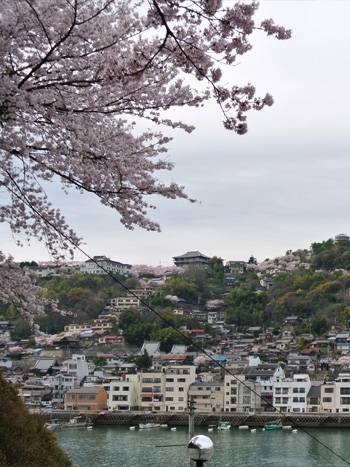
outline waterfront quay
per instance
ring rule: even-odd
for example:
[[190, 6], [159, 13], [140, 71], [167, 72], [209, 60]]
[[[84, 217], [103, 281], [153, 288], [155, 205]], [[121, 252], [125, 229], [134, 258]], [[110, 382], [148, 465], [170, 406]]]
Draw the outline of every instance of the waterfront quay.
[[[267, 412], [258, 414], [246, 413], [195, 413], [194, 420], [194, 425], [200, 427], [216, 426], [221, 422], [228, 422], [232, 428], [241, 426], [254, 427], [263, 427], [268, 422], [280, 420], [284, 426], [290, 426], [293, 428], [350, 428], [350, 414], [338, 413], [340, 414], [316, 413], [287, 413], [283, 414], [274, 412]], [[100, 412], [92, 411], [81, 412], [75, 411], [64, 411], [45, 411], [40, 414], [45, 422], [53, 418], [65, 421], [78, 416], [82, 416], [86, 418], [95, 425], [105, 425], [136, 426], [140, 423], [154, 422], [171, 426], [189, 426], [189, 413], [178, 414], [166, 412], [159, 412], [155, 413], [126, 411], [124, 412], [114, 412], [104, 411]]]

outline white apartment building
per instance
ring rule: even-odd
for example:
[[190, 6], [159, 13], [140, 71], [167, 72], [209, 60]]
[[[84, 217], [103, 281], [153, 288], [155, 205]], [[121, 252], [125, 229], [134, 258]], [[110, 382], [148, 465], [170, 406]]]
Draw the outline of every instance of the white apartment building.
[[111, 260], [105, 256], [94, 256], [93, 259], [88, 259], [80, 268], [81, 273], [94, 274], [98, 274], [117, 273], [123, 275], [128, 275], [131, 269], [131, 265], [125, 264]]
[[350, 412], [350, 373], [341, 373], [336, 381], [328, 382], [324, 383], [321, 387], [321, 406], [320, 410], [325, 412], [334, 413], [346, 413]]
[[79, 386], [81, 382], [89, 373], [88, 363], [87, 362], [85, 358], [85, 355], [73, 354], [71, 358], [68, 360], [67, 369], [67, 374], [71, 375], [75, 377], [75, 380], [76, 386]]
[[230, 374], [225, 374], [224, 381], [224, 412], [251, 412], [260, 411], [262, 406], [261, 389], [261, 384], [258, 382], [250, 380], [246, 380], [245, 375], [239, 375], [235, 376]]
[[308, 374], [297, 374], [290, 378], [276, 381], [274, 384], [273, 393], [273, 404], [275, 408], [282, 412], [307, 412], [307, 396], [311, 387], [311, 382]]
[[140, 404], [140, 393], [139, 389], [140, 385], [140, 375], [139, 374], [135, 375], [129, 375], [111, 380], [108, 385], [103, 385], [108, 394], [108, 410], [115, 410], [119, 411], [124, 410], [137, 410]]

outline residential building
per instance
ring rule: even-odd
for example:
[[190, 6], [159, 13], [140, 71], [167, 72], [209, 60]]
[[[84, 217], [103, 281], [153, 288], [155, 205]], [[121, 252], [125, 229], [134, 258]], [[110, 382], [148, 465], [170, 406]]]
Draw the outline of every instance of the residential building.
[[87, 331], [109, 331], [112, 329], [115, 319], [107, 318], [97, 318], [93, 319], [87, 323], [77, 324], [73, 323], [64, 326], [64, 332], [71, 332], [78, 331], [82, 332]]
[[165, 387], [164, 410], [167, 411], [171, 411], [182, 412], [187, 410], [188, 389], [195, 382], [196, 376], [196, 369], [194, 365], [170, 365], [165, 368], [165, 372], [163, 368], [165, 375]]
[[271, 407], [273, 402], [273, 390], [274, 384], [277, 380], [285, 378], [285, 374], [283, 369], [279, 364], [271, 363], [260, 363], [260, 359], [258, 356], [257, 358], [251, 357], [249, 360], [249, 365], [242, 371], [246, 381], [253, 381], [259, 383], [261, 386], [261, 396], [263, 400], [263, 405], [267, 408]]
[[323, 383], [322, 381], [311, 381], [311, 386], [308, 394], [307, 395], [307, 412], [320, 412], [321, 408], [321, 387]]
[[335, 337], [334, 346], [334, 350], [341, 352], [341, 354], [347, 354], [350, 350], [350, 332], [345, 332], [347, 333], [337, 333]]
[[246, 265], [248, 264], [244, 261], [236, 261], [232, 260], [234, 261], [226, 261], [225, 266], [225, 270], [231, 274], [244, 274], [246, 270]]
[[350, 413], [350, 373], [340, 373], [337, 380], [330, 382], [325, 382], [321, 387], [321, 411], [332, 413]]
[[23, 400], [27, 408], [33, 410], [40, 410], [42, 406], [42, 400], [45, 395], [51, 394], [52, 390], [49, 386], [42, 384], [40, 380], [36, 380], [32, 382], [28, 382], [19, 388], [19, 393]]
[[122, 263], [115, 261], [111, 260], [105, 256], [94, 256], [93, 258], [88, 260], [81, 266], [80, 270], [82, 273], [93, 274], [101, 274], [116, 273], [122, 275], [128, 275], [131, 269], [131, 265]]
[[246, 380], [245, 375], [239, 375], [235, 376], [231, 374], [225, 374], [224, 379], [224, 412], [252, 412], [261, 411], [262, 404], [261, 391], [261, 383], [251, 380]]
[[315, 365], [311, 357], [311, 356], [292, 353], [290, 353], [287, 357], [287, 365], [285, 368], [285, 372], [290, 371], [294, 373], [301, 373], [311, 371], [315, 371]]
[[273, 404], [275, 408], [282, 412], [307, 412], [307, 396], [309, 393], [311, 386], [311, 382], [308, 374], [296, 374], [291, 378], [285, 379], [274, 382], [273, 395]]
[[108, 394], [108, 410], [127, 411], [134, 410], [138, 410], [140, 403], [140, 375], [138, 374], [136, 375], [128, 375], [115, 379], [110, 380], [109, 385], [103, 385]]
[[76, 387], [76, 376], [65, 374], [60, 373], [50, 379], [49, 383], [52, 388], [52, 409], [64, 409], [65, 395], [68, 390]]
[[224, 384], [221, 382], [208, 381], [210, 382], [195, 382], [190, 385], [188, 393], [188, 397], [194, 401], [194, 407], [196, 412], [208, 412], [221, 411], [224, 406]]
[[159, 372], [151, 371], [141, 372], [140, 377], [140, 410], [153, 411], [177, 411], [184, 412], [187, 408], [188, 387], [194, 382], [196, 377], [194, 365], [168, 365]]
[[89, 374], [89, 370], [87, 361], [86, 360], [85, 355], [73, 354], [71, 358], [68, 360], [67, 367], [67, 374], [74, 376], [76, 385], [79, 386], [84, 378]]
[[95, 386], [91, 387], [86, 387], [69, 389], [65, 395], [65, 410], [78, 410], [82, 411], [95, 410], [107, 410], [108, 406], [107, 401], [108, 398], [106, 390], [100, 386]]
[[180, 267], [185, 269], [190, 267], [195, 268], [204, 268], [208, 267], [208, 263], [210, 258], [204, 255], [198, 251], [191, 251], [179, 256], [173, 257], [174, 263], [177, 267]]
[[139, 307], [141, 303], [140, 299], [134, 296], [130, 296], [124, 297], [118, 297], [110, 299], [110, 308], [115, 312], [125, 310], [123, 309], [137, 308]]

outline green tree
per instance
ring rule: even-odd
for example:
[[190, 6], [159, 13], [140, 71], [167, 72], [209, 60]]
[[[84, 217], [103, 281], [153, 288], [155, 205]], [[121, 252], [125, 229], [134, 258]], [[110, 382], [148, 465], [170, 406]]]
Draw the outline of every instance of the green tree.
[[39, 416], [28, 412], [14, 387], [0, 375], [0, 467], [72, 467], [72, 463], [59, 445], [57, 440], [53, 433], [45, 428]]

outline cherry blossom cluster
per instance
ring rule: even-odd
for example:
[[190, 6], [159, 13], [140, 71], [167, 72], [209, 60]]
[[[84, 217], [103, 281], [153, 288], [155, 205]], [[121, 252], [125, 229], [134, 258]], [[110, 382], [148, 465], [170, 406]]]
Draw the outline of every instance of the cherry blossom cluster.
[[306, 269], [310, 269], [311, 252], [303, 250], [270, 259], [266, 259], [262, 262], [258, 263], [257, 265], [253, 264], [248, 264], [246, 268], [255, 270], [258, 273], [267, 273], [272, 274], [280, 272], [291, 271], [297, 268], [302, 267]]
[[216, 299], [214, 300], [208, 300], [205, 305], [206, 309], [209, 310], [213, 310], [221, 308], [224, 304], [225, 303], [224, 300]]
[[[71, 229], [57, 206], [52, 205], [45, 191], [47, 184], [58, 181], [67, 195], [71, 189], [96, 196], [101, 203], [117, 212], [123, 225], [129, 229], [139, 226], [148, 230], [160, 231], [160, 225], [148, 216], [155, 207], [155, 197], [160, 196], [171, 199], [182, 198], [194, 202], [185, 192], [184, 187], [174, 182], [164, 183], [159, 178], [162, 171], [170, 171], [173, 167], [166, 154], [171, 137], [159, 131], [160, 125], [168, 131], [178, 128], [191, 132], [194, 128], [190, 123], [169, 118], [168, 110], [178, 107], [200, 107], [207, 99], [214, 98], [223, 113], [225, 127], [243, 135], [247, 130], [246, 113], [252, 109], [258, 110], [273, 103], [272, 96], [257, 97], [253, 85], [234, 86], [225, 75], [225, 67], [235, 64], [236, 58], [252, 49], [248, 37], [255, 31], [260, 30], [279, 39], [289, 39], [290, 32], [269, 19], [255, 25], [254, 17], [258, 3], [235, 3], [225, 8], [220, 0], [77, 0], [34, 1], [3, 0], [0, 18], [0, 55], [2, 67], [0, 75], [0, 184], [2, 191], [0, 222], [8, 224], [19, 245], [26, 244], [32, 236], [44, 243], [55, 261], [72, 256], [83, 240]], [[37, 312], [29, 306], [29, 292], [36, 295], [22, 279], [23, 293], [28, 298], [18, 303], [8, 287], [1, 292], [1, 300], [16, 302], [23, 315]]]
[[156, 266], [152, 266], [142, 264], [138, 265], [133, 265], [131, 269], [131, 274], [136, 277], [159, 277], [176, 275], [184, 273], [184, 269], [176, 266], [162, 266], [160, 265]]
[[59, 311], [56, 302], [45, 298], [42, 295], [44, 290], [35, 284], [35, 278], [29, 275], [25, 275], [19, 265], [14, 262], [12, 256], [6, 257], [0, 250], [0, 301], [11, 304], [15, 309], [27, 325], [35, 332], [38, 329], [34, 323], [35, 316], [45, 315], [45, 308], [50, 307], [53, 312], [65, 313], [61, 310]]

